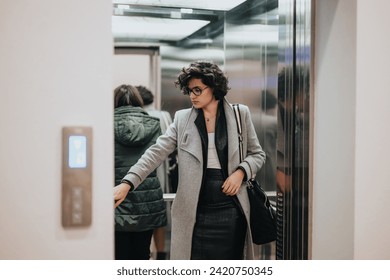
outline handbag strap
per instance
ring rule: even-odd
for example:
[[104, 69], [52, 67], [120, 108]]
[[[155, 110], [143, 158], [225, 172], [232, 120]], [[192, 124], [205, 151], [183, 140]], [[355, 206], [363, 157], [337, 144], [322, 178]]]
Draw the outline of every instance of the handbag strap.
[[238, 136], [239, 144], [239, 148], [240, 162], [242, 162], [243, 158], [243, 146], [242, 129], [241, 116], [239, 106], [239, 104], [233, 104], [232, 106], [233, 108], [237, 126]]
[[[242, 162], [244, 157], [243, 150], [243, 144], [242, 127], [241, 116], [239, 106], [239, 104], [232, 104], [232, 105], [234, 112], [237, 126], [239, 145], [239, 150], [240, 162]], [[252, 179], [254, 179], [256, 175], [257, 174], [252, 174], [251, 180]], [[250, 181], [249, 179], [248, 181]]]

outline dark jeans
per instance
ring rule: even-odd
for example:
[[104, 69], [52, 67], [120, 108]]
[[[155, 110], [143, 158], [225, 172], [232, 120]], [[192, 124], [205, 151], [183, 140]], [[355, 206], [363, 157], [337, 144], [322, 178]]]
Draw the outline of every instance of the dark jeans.
[[245, 218], [236, 202], [233, 198], [222, 193], [221, 187], [223, 183], [223, 179], [221, 171], [217, 169], [207, 169], [206, 180], [201, 192], [198, 205], [196, 222], [193, 233], [191, 259], [196, 260], [238, 260], [243, 258], [243, 250], [246, 236], [247, 226]]
[[137, 232], [121, 232], [115, 231], [115, 260], [148, 260], [150, 257], [150, 249], [151, 241], [153, 230], [147, 230], [149, 231]]

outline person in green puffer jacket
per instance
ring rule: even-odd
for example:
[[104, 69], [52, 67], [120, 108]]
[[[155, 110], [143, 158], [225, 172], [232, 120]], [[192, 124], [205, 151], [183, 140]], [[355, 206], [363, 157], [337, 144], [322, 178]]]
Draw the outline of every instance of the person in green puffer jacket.
[[[166, 225], [167, 223], [166, 205], [163, 199], [163, 192], [158, 179], [156, 171], [150, 174], [136, 190], [128, 193], [125, 199], [120, 205], [115, 208], [115, 259], [122, 260], [145, 260], [150, 258], [150, 247], [153, 230]], [[120, 85], [114, 91], [114, 124], [115, 146], [115, 185], [119, 184], [132, 165], [136, 163], [148, 147], [154, 144], [156, 140], [161, 134], [160, 122], [158, 118], [150, 116], [142, 107], [143, 103], [142, 99], [136, 87], [129, 85]]]

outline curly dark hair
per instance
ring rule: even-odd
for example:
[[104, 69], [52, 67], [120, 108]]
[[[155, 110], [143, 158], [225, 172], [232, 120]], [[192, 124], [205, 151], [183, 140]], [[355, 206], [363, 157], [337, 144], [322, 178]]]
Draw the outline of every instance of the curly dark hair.
[[180, 72], [175, 82], [175, 86], [179, 86], [182, 93], [184, 94], [188, 94], [188, 83], [192, 78], [201, 79], [202, 83], [213, 89], [213, 94], [217, 100], [221, 100], [227, 93], [230, 89], [228, 86], [228, 79], [220, 68], [215, 63], [204, 61], [196, 61], [191, 63], [188, 67], [183, 67]]

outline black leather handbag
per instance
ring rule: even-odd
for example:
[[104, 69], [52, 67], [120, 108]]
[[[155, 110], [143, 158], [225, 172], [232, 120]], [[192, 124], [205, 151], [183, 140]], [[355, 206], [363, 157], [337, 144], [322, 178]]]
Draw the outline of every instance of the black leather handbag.
[[[271, 205], [268, 197], [266, 193], [262, 188], [258, 182], [258, 181], [253, 178], [247, 181], [247, 192], [249, 200], [250, 206], [250, 226], [252, 234], [252, 239], [253, 243], [259, 245], [268, 243], [276, 240], [277, 231], [276, 230], [276, 214], [274, 209]], [[240, 161], [242, 161], [243, 157], [242, 130], [241, 122], [241, 118], [238, 104], [233, 104], [233, 109], [234, 109], [239, 137]]]

